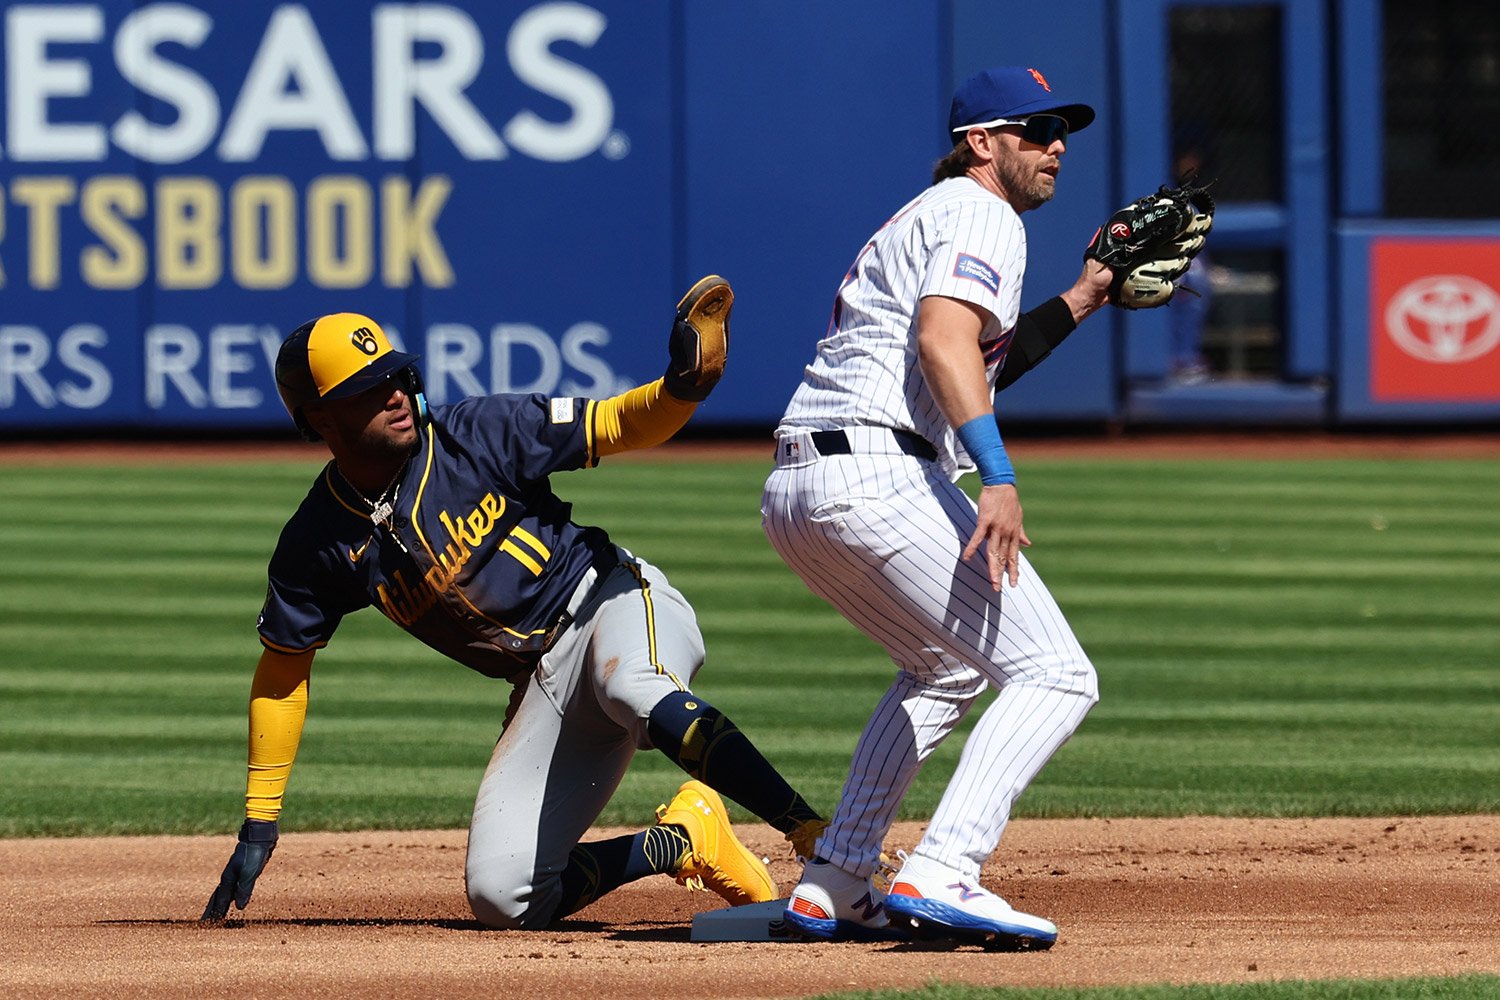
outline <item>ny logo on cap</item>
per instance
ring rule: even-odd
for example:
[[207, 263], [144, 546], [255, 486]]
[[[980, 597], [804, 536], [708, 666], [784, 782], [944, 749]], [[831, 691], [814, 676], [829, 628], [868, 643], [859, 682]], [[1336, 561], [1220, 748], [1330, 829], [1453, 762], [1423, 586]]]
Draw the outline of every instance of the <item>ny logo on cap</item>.
[[1051, 93], [1051, 88], [1041, 73], [1033, 68], [1029, 68], [1028, 71], [1033, 78], [1048, 92]]
[[380, 349], [372, 331], [367, 327], [359, 327], [350, 333], [350, 339], [353, 346], [364, 354], [372, 356]]

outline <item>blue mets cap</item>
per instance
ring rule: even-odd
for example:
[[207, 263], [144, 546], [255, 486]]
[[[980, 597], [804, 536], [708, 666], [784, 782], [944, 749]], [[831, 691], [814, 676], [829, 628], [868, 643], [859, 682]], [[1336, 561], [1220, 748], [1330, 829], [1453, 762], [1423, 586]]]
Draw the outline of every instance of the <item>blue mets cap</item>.
[[970, 127], [989, 128], [1039, 114], [1052, 114], [1064, 119], [1070, 132], [1080, 131], [1095, 119], [1095, 111], [1090, 105], [1067, 100], [1059, 96], [1038, 70], [1024, 67], [996, 67], [979, 72], [960, 83], [953, 96], [949, 118], [950, 137], [955, 144]]

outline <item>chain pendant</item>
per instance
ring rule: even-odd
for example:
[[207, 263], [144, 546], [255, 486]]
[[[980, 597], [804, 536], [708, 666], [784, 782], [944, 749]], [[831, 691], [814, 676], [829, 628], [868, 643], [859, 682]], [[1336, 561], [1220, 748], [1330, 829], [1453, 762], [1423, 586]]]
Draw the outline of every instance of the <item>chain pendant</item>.
[[386, 500], [382, 500], [373, 510], [371, 514], [371, 520], [375, 525], [380, 526], [387, 524], [390, 520], [393, 514], [393, 507], [390, 501]]

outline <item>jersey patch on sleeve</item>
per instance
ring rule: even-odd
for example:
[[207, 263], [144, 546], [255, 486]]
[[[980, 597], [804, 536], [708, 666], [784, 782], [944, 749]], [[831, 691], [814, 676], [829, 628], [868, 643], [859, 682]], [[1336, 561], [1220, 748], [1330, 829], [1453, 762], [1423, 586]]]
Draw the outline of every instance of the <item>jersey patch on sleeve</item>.
[[574, 419], [574, 399], [570, 397], [562, 397], [550, 399], [550, 419], [553, 424], [573, 423]]
[[957, 257], [953, 273], [954, 277], [965, 278], [976, 280], [988, 288], [993, 293], [998, 294], [1000, 289], [1000, 278], [997, 272], [985, 262], [974, 256], [961, 252]]

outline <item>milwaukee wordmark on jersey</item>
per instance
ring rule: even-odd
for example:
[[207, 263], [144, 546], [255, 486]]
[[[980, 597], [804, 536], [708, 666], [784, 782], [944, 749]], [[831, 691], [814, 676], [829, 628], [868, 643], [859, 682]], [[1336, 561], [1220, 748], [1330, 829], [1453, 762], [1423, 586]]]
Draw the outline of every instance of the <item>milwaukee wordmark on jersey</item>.
[[285, 653], [325, 646], [344, 615], [371, 605], [424, 643], [489, 677], [514, 677], [530, 669], [566, 621], [566, 605], [587, 570], [619, 562], [605, 531], [571, 523], [571, 506], [552, 493], [549, 474], [596, 464], [592, 401], [498, 394], [436, 408], [417, 448], [385, 498], [368, 499], [353, 489], [330, 462], [284, 529], [269, 567], [270, 587], [258, 630], [265, 646]]

